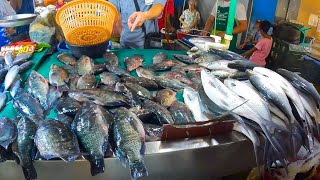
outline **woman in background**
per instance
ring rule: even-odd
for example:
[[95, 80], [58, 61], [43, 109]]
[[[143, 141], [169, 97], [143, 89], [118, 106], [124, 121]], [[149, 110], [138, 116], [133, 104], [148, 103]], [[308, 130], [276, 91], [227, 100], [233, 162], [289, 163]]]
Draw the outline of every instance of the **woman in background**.
[[[13, 7], [17, 14], [34, 14], [34, 7], [33, 0], [10, 0], [10, 3], [12, 7]], [[25, 26], [17, 27], [17, 34], [28, 34], [29, 32], [29, 25]]]
[[269, 29], [271, 28], [271, 23], [268, 21], [262, 21], [260, 24], [259, 31], [263, 38], [259, 40], [259, 41], [255, 46], [255, 47], [241, 55], [244, 57], [248, 57], [251, 56], [249, 59], [249, 60], [258, 65], [264, 67], [266, 64], [266, 59], [270, 52], [271, 51], [273, 39], [272, 38], [269, 34], [268, 36]]
[[200, 19], [200, 13], [195, 9], [196, 3], [196, 1], [194, 0], [190, 0], [189, 3], [189, 9], [184, 10], [179, 20], [182, 24], [181, 29], [182, 27], [183, 31], [187, 32], [191, 29], [197, 29], [198, 24]]

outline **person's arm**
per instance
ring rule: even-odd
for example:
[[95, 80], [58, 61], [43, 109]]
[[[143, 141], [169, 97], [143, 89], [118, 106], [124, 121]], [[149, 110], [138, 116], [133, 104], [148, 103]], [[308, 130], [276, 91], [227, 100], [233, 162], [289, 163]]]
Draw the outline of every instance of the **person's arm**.
[[154, 19], [160, 16], [163, 10], [163, 5], [159, 3], [157, 3], [152, 6], [149, 11], [143, 12], [134, 12], [128, 19], [128, 26], [131, 31], [132, 31], [138, 27], [140, 27], [144, 24], [143, 23], [147, 21], [147, 20]]
[[257, 48], [255, 47], [250, 50], [240, 55], [244, 57], [248, 57], [251, 56], [256, 50], [257, 52]]
[[200, 35], [203, 36], [209, 35], [208, 34], [210, 31], [213, 25], [215, 17], [212, 15], [210, 15], [203, 30]]

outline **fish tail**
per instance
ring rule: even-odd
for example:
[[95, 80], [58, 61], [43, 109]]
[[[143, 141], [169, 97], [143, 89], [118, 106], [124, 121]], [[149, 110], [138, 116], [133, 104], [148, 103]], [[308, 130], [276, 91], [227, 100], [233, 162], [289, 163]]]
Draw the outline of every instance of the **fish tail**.
[[90, 160], [91, 170], [91, 175], [94, 176], [95, 176], [101, 173], [104, 173], [105, 167], [104, 163], [104, 159], [102, 158], [94, 158]]
[[22, 165], [22, 169], [26, 180], [32, 180], [37, 179], [37, 173], [35, 168], [33, 164], [31, 162], [30, 164], [24, 165]]
[[138, 179], [136, 178], [148, 176], [148, 172], [143, 162], [141, 161], [139, 161], [139, 162], [132, 165], [130, 167], [131, 178], [134, 179]]

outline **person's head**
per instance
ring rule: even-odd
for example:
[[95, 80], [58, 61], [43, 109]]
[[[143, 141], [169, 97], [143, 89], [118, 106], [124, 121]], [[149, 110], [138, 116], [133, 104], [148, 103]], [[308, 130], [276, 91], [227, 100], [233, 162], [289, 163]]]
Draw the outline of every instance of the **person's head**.
[[195, 10], [196, 4], [196, 0], [190, 0], [189, 3], [189, 8], [191, 11]]
[[268, 35], [268, 31], [269, 31], [271, 27], [271, 23], [269, 21], [265, 20], [261, 22], [260, 25], [259, 29], [261, 34], [261, 35], [266, 36]]
[[259, 31], [260, 27], [261, 20], [257, 20], [255, 25], [256, 29], [258, 29]]

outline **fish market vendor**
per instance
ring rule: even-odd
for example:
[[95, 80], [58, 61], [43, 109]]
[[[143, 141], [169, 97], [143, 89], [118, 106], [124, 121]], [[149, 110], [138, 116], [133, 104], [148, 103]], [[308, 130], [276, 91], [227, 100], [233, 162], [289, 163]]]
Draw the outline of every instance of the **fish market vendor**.
[[120, 43], [123, 48], [128, 48], [133, 49], [144, 48], [144, 44], [146, 35], [153, 32], [158, 32], [157, 22], [157, 18], [161, 16], [166, 0], [109, 0], [110, 3], [114, 4], [120, 13], [122, 21], [122, 30], [120, 38]]
[[[226, 32], [228, 20], [230, 5], [230, 0], [219, 0], [213, 8], [211, 13], [208, 19], [201, 35], [204, 36], [208, 35], [212, 28], [216, 20], [216, 31], [215, 33], [213, 29], [211, 34], [216, 34], [221, 37], [224, 38]], [[230, 46], [229, 50], [234, 51], [238, 48], [236, 48], [237, 39], [237, 35], [247, 30], [247, 19], [245, 6], [240, 2], [238, 0], [236, 9], [235, 22], [233, 32], [233, 38], [230, 44]]]

